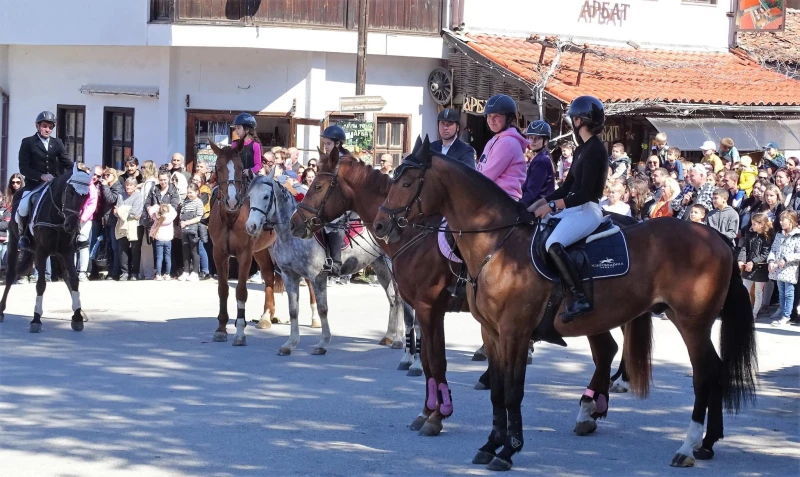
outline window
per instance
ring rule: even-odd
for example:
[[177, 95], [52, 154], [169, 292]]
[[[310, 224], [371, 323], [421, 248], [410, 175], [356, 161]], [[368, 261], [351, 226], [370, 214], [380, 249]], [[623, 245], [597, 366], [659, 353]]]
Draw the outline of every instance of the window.
[[130, 108], [113, 108], [107, 107], [104, 111], [104, 134], [103, 165], [106, 167], [113, 167], [118, 170], [123, 170], [125, 159], [133, 155], [134, 133], [134, 109]]
[[391, 154], [393, 159], [393, 167], [397, 167], [406, 151], [407, 145], [408, 125], [409, 117], [384, 117], [376, 115], [375, 120], [375, 132], [374, 136], [375, 156], [375, 160], [377, 165], [381, 155], [387, 153]]
[[83, 163], [84, 161], [84, 137], [85, 115], [85, 106], [58, 105], [57, 110], [57, 125], [56, 136], [61, 139], [65, 146], [69, 156], [73, 161]]

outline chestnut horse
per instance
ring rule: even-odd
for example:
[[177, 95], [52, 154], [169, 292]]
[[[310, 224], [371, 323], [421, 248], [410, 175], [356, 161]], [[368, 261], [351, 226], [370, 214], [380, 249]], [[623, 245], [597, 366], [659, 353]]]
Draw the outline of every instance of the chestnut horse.
[[[379, 242], [384, 251], [392, 257], [394, 273], [403, 299], [414, 308], [424, 340], [420, 354], [427, 385], [422, 411], [408, 428], [428, 436], [438, 435], [442, 428], [442, 420], [450, 416], [454, 410], [446, 379], [444, 320], [445, 311], [470, 311], [466, 309], [455, 310], [447, 304], [451, 297], [446, 288], [456, 280], [448, 259], [439, 250], [437, 235], [430, 230], [417, 231], [405, 227], [401, 240], [394, 243]], [[317, 176], [291, 219], [291, 232], [297, 237], [306, 238], [348, 210], [353, 210], [361, 217], [374, 217], [381, 203], [386, 199], [391, 183], [391, 178], [349, 155], [340, 156], [335, 149], [329, 156], [320, 153]], [[435, 215], [427, 218], [427, 222], [439, 226], [442, 216]], [[364, 225], [374, 234], [372, 224], [368, 222]]]
[[[236, 289], [237, 310], [236, 327], [236, 334], [233, 341], [234, 346], [246, 346], [245, 325], [245, 304], [248, 296], [247, 283], [249, 276], [250, 265], [255, 258], [265, 282], [265, 301], [263, 313], [258, 324], [259, 329], [270, 328], [272, 323], [281, 323], [275, 315], [274, 293], [276, 285], [281, 292], [282, 282], [279, 275], [275, 272], [268, 248], [277, 239], [274, 232], [263, 233], [258, 239], [252, 237], [245, 231], [245, 224], [249, 216], [249, 203], [243, 178], [243, 166], [237, 151], [229, 146], [220, 149], [214, 142], [209, 144], [217, 156], [215, 169], [217, 181], [209, 222], [209, 235], [214, 244], [213, 257], [217, 272], [219, 304], [218, 327], [214, 333], [213, 342], [227, 342], [226, 326], [229, 320], [227, 305], [229, 290], [229, 257], [236, 257], [238, 264], [238, 277]], [[313, 290], [309, 287], [312, 315], [316, 314], [316, 302]]]
[[[587, 417], [605, 410], [611, 362], [616, 349], [608, 330], [628, 323], [624, 335], [624, 353], [633, 392], [641, 397], [648, 393], [651, 375], [652, 323], [649, 312], [664, 310], [685, 341], [693, 370], [694, 407], [686, 439], [671, 461], [672, 466], [693, 466], [696, 459], [712, 459], [714, 443], [723, 437], [723, 408], [736, 412], [754, 397], [757, 366], [754, 329], [748, 292], [743, 285], [733, 253], [723, 237], [710, 227], [665, 217], [622, 229], [629, 248], [630, 272], [620, 277], [594, 281], [594, 310], [566, 324], [557, 319], [553, 325], [564, 336], [588, 336], [598, 372], [581, 401], [581, 414]], [[510, 470], [512, 463], [511, 457], [523, 448], [521, 404], [524, 391], [528, 337], [541, 320], [554, 284], [541, 277], [531, 264], [530, 249], [535, 227], [543, 226], [483, 174], [430, 151], [427, 136], [395, 172], [394, 182], [373, 224], [377, 236], [393, 244], [402, 240], [409, 226], [423, 228], [422, 219], [429, 214], [443, 214], [455, 234], [462, 233], [459, 246], [469, 272], [468, 299], [473, 316], [480, 322], [489, 359], [494, 428], [472, 462], [486, 465], [489, 470]], [[711, 341], [711, 329], [717, 317], [721, 317], [720, 359]], [[707, 411], [708, 425], [706, 436], [702, 436]]]

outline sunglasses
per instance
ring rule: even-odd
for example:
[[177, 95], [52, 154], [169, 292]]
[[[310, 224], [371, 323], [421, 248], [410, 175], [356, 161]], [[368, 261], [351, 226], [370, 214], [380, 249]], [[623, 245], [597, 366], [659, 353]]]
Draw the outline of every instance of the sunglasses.
[[11, 184], [21, 184], [21, 181], [19, 180], [13, 180], [12, 179]]

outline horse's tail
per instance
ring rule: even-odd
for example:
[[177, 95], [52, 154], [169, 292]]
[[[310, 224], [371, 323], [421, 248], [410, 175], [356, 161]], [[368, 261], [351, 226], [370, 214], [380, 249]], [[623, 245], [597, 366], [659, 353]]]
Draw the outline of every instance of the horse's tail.
[[276, 272], [272, 272], [274, 273], [274, 284], [273, 289], [274, 293], [283, 293], [286, 291], [284, 282], [280, 273]]
[[625, 325], [623, 345], [623, 356], [630, 379], [631, 391], [638, 397], [644, 398], [648, 396], [652, 374], [652, 349], [653, 345], [652, 326], [652, 312], [646, 312]]
[[721, 315], [720, 351], [723, 364], [722, 389], [724, 406], [730, 412], [736, 413], [750, 401], [755, 402], [755, 377], [758, 367], [756, 351], [755, 329], [749, 293], [743, 283], [737, 263], [734, 259], [733, 263], [731, 277]]

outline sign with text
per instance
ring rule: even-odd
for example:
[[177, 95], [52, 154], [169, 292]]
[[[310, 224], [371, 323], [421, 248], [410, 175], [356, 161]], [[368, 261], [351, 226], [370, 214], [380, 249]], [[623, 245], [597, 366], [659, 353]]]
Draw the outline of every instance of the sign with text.
[[735, 27], [737, 31], [783, 31], [785, 28], [785, 19], [786, 11], [785, 0], [736, 0]]
[[467, 96], [464, 101], [463, 108], [464, 111], [479, 114], [483, 114], [486, 102], [486, 100], [482, 100], [475, 98], [471, 96]]
[[340, 97], [339, 104], [339, 112], [360, 112], [381, 111], [387, 104], [385, 100], [380, 96], [355, 96], [351, 97]]
[[627, 19], [628, 12], [630, 5], [626, 4], [586, 0], [581, 8], [577, 22], [594, 23], [601, 25], [611, 25], [621, 27]]
[[372, 121], [350, 120], [343, 120], [336, 123], [345, 130], [346, 139], [343, 145], [347, 149], [358, 156], [362, 160], [368, 164], [372, 164], [372, 153], [374, 146], [374, 124]]

